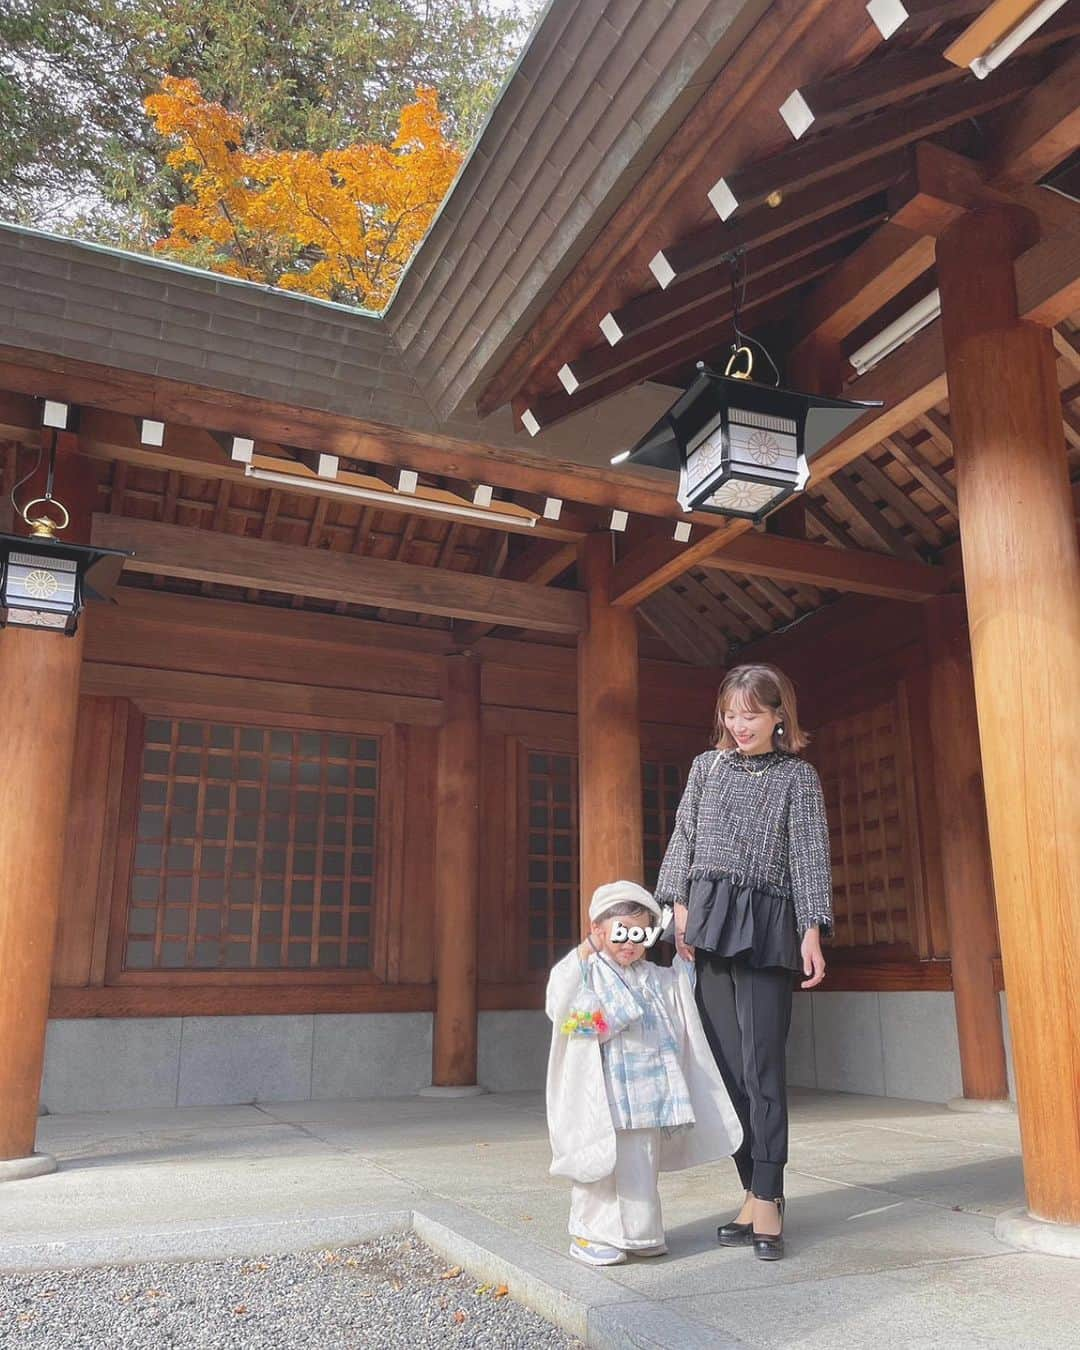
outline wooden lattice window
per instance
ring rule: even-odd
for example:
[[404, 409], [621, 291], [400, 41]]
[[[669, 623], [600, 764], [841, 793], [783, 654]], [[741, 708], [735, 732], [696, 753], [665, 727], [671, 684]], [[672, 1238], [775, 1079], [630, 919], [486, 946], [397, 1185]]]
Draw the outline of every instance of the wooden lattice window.
[[916, 904], [918, 845], [914, 832], [917, 828], [902, 788], [908, 760], [907, 732], [897, 699], [890, 696], [863, 710], [827, 724], [816, 733], [811, 756], [822, 780], [830, 829], [834, 888], [835, 946], [913, 945], [913, 916]]
[[[528, 899], [528, 970], [535, 971], [548, 969], [577, 936], [579, 920], [578, 794], [577, 789], [578, 761], [576, 755], [529, 749], [524, 754], [524, 798], [526, 813], [525, 888]], [[654, 885], [681, 795], [684, 772], [679, 762], [647, 761], [642, 764], [644, 823], [644, 855], [647, 886]]]
[[649, 889], [654, 889], [667, 844], [674, 826], [675, 816], [684, 787], [684, 770], [679, 763], [664, 761], [645, 761], [642, 766], [643, 788], [643, 825], [644, 829], [643, 852], [645, 884]]
[[161, 717], [145, 723], [123, 966], [127, 970], [191, 969], [370, 968], [375, 881], [379, 738], [317, 731], [296, 731]]
[[564, 951], [576, 934], [579, 890], [577, 782], [577, 759], [574, 755], [527, 750], [524, 756], [525, 768], [526, 846], [525, 863], [528, 904], [528, 969], [533, 972], [551, 967], [556, 951]]

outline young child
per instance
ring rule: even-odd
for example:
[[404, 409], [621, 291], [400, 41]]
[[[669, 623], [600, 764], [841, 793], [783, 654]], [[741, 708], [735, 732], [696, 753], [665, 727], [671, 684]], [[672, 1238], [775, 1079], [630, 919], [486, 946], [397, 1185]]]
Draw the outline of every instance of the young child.
[[590, 901], [590, 936], [551, 970], [545, 1010], [554, 1024], [547, 1078], [547, 1115], [553, 1158], [550, 1173], [573, 1180], [569, 1224], [571, 1256], [593, 1266], [625, 1263], [627, 1253], [656, 1257], [666, 1253], [658, 1185], [658, 1170], [677, 1170], [731, 1155], [741, 1143], [742, 1130], [702, 1029], [684, 962], [669, 970], [644, 960], [645, 942], [618, 941], [622, 928], [654, 928], [662, 922], [661, 907], [649, 892], [635, 883], [620, 881], [599, 887]]

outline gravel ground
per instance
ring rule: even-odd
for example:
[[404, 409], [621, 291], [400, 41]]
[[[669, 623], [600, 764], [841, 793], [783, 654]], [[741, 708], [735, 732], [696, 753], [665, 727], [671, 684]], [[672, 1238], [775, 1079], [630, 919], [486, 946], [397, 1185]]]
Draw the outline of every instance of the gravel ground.
[[442, 1346], [499, 1350], [567, 1350], [582, 1344], [510, 1298], [436, 1256], [413, 1235], [396, 1235], [357, 1245], [282, 1256], [102, 1268], [72, 1272], [0, 1274], [0, 1344], [7, 1350], [218, 1350], [289, 1350], [302, 1345], [307, 1350], [420, 1350]]

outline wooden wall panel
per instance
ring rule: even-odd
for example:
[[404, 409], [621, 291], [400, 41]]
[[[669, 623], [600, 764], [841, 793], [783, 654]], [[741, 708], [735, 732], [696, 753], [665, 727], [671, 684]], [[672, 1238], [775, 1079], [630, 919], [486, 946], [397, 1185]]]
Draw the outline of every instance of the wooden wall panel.
[[436, 774], [439, 732], [434, 728], [414, 726], [399, 729], [404, 766], [404, 781], [398, 784], [400, 826], [397, 832], [396, 851], [389, 861], [392, 875], [400, 877], [400, 888], [387, 896], [391, 906], [390, 922], [397, 935], [396, 971], [388, 970], [388, 980], [411, 984], [429, 984], [433, 977], [435, 898], [438, 882], [435, 860]]
[[120, 787], [122, 781], [128, 705], [124, 699], [80, 697], [72, 777], [71, 802], [65, 850], [64, 877], [53, 967], [54, 986], [82, 986], [102, 977], [109, 901], [115, 859]]

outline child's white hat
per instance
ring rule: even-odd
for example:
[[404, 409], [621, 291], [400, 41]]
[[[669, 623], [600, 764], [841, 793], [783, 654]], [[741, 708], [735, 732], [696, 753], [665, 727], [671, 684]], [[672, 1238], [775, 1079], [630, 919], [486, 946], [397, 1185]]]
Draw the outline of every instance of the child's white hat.
[[617, 881], [599, 886], [593, 894], [589, 908], [589, 921], [596, 921], [608, 910], [614, 906], [626, 902], [631, 902], [650, 912], [658, 919], [662, 918], [661, 906], [649, 891], [636, 883], [625, 881]]

